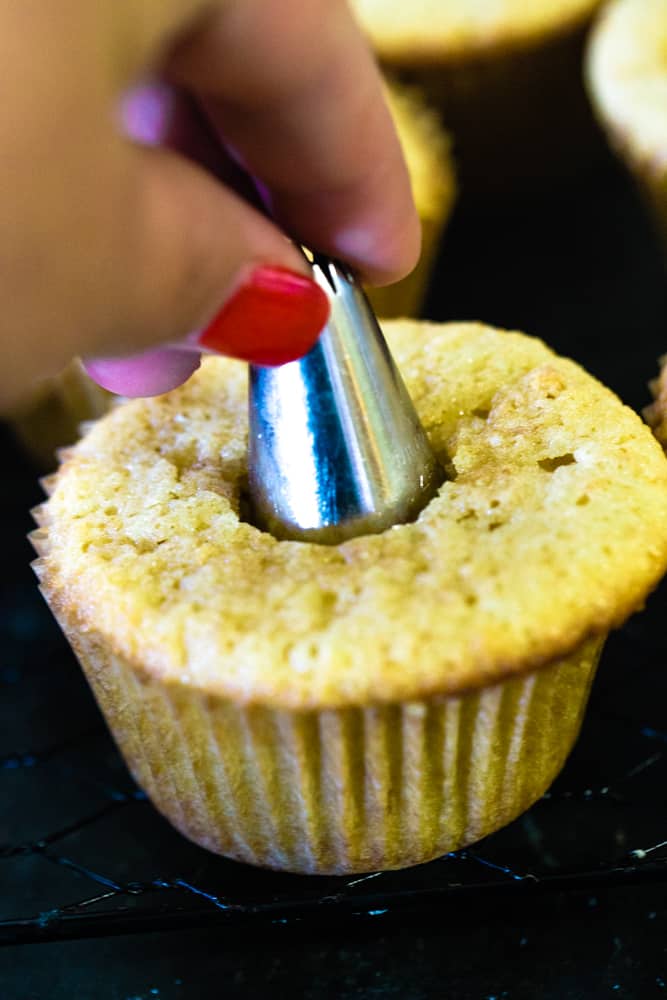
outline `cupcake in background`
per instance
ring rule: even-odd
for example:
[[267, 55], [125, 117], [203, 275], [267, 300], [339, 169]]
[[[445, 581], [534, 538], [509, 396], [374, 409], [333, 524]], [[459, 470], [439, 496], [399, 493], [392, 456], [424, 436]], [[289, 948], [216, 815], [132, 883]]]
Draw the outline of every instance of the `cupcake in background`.
[[404, 279], [390, 286], [369, 289], [368, 294], [376, 313], [382, 317], [416, 317], [420, 315], [424, 299], [437, 258], [441, 235], [452, 210], [456, 195], [456, 180], [449, 139], [443, 129], [436, 112], [428, 106], [416, 88], [405, 88], [390, 80], [387, 87], [387, 97], [408, 166], [415, 202], [422, 228], [422, 246], [420, 259], [415, 269]]
[[44, 472], [56, 467], [56, 450], [79, 440], [81, 423], [101, 417], [110, 407], [115, 397], [99, 386], [88, 376], [79, 360], [75, 358], [60, 374], [41, 380], [28, 395], [5, 416], [16, 437], [37, 467]]
[[613, 147], [638, 181], [660, 233], [667, 244], [667, 0], [614, 0], [603, 11], [593, 33], [587, 57], [587, 83], [594, 107]]
[[633, 412], [574, 363], [556, 356], [540, 341], [474, 324], [439, 325], [392, 321], [384, 331], [431, 443], [452, 474], [415, 521], [331, 546], [277, 540], [244, 519], [248, 427], [246, 367], [229, 359], [207, 358], [192, 379], [171, 394], [121, 405], [91, 427], [47, 484], [51, 499], [34, 513], [41, 528], [32, 534], [42, 591], [77, 655], [132, 773], [160, 811], [186, 836], [213, 851], [260, 866], [306, 873], [349, 873], [413, 865], [474, 842], [512, 820], [542, 795], [559, 772], [576, 740], [604, 637], [639, 607], [667, 567], [667, 462], [651, 433]]
[[406, 80], [417, 83], [442, 114], [443, 120], [453, 139], [462, 194], [486, 194], [540, 188], [548, 181], [573, 176], [598, 156], [603, 147], [583, 88], [581, 63], [586, 35], [599, 0], [444, 0], [353, 0], [352, 6], [385, 68]]

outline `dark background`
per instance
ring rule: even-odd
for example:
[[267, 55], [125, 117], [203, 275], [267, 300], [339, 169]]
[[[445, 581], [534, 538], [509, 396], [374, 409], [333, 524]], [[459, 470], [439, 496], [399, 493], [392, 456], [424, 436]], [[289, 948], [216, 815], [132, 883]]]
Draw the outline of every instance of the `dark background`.
[[[413, 870], [361, 880], [303, 878], [261, 872], [210, 856], [174, 833], [135, 789], [107, 734], [72, 656], [42, 603], [29, 569], [28, 508], [42, 498], [34, 471], [4, 434], [5, 465], [0, 491], [2, 533], [0, 710], [0, 1000], [179, 1000], [184, 997], [449, 998], [453, 999], [667, 997], [667, 712], [665, 587], [651, 598], [646, 612], [609, 639], [580, 741], [554, 789], [524, 817], [471, 850]], [[607, 163], [557, 194], [531, 200], [506, 198], [502, 207], [458, 210], [447, 232], [426, 312], [435, 319], [477, 319], [539, 335], [558, 351], [577, 359], [637, 410], [646, 405], [659, 354], [667, 350], [667, 286], [661, 253], [630, 181]]]

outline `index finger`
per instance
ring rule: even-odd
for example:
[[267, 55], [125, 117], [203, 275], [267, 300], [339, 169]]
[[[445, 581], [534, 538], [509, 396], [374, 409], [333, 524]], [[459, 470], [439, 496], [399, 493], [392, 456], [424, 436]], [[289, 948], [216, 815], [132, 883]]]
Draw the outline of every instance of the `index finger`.
[[413, 267], [419, 254], [420, 236], [407, 171], [391, 118], [384, 100], [380, 74], [345, 2], [336, 0], [229, 0], [211, 12], [173, 53], [167, 67], [169, 74], [198, 95], [204, 102], [216, 132], [267, 190], [273, 215], [293, 238], [354, 265], [366, 280], [379, 284], [399, 279]]

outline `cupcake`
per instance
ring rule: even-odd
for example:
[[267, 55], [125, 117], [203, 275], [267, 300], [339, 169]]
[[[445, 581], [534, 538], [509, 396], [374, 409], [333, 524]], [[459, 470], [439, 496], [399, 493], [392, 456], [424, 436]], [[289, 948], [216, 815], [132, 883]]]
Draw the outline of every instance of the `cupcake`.
[[450, 153], [450, 144], [435, 112], [428, 107], [416, 89], [401, 87], [390, 81], [386, 94], [406, 160], [411, 181], [414, 199], [422, 226], [422, 249], [418, 266], [405, 278], [391, 286], [369, 289], [369, 297], [377, 314], [382, 317], [419, 316], [437, 256], [441, 234], [452, 209], [456, 192], [455, 175]]
[[662, 235], [667, 241], [667, 2], [663, 0], [617, 0], [605, 8], [594, 31], [587, 59], [588, 88], [597, 114], [609, 137], [611, 143], [640, 184]]
[[539, 187], [547, 180], [575, 175], [599, 150], [599, 141], [581, 80], [581, 60], [586, 33], [599, 0], [453, 0], [413, 0], [412, 4], [391, 0], [353, 0], [352, 6], [385, 68], [408, 81], [417, 83], [440, 111], [453, 139], [462, 191], [485, 194]]
[[331, 546], [277, 540], [248, 523], [244, 498], [247, 427], [246, 370], [240, 363], [211, 357], [185, 386], [167, 395], [120, 405], [90, 429], [47, 484], [51, 497], [35, 514], [40, 527], [33, 535], [42, 590], [78, 657], [129, 767], [154, 804], [183, 834], [212, 851], [252, 864], [303, 873], [349, 873], [413, 865], [473, 842], [512, 820], [543, 794], [560, 770], [577, 736], [604, 637], [642, 603], [667, 567], [667, 461], [649, 430], [602, 385], [535, 339], [474, 324], [434, 325], [389, 321], [384, 330], [434, 448], [449, 470], [449, 477], [415, 522]]
[[98, 418], [108, 411], [112, 403], [113, 397], [89, 378], [79, 360], [75, 359], [58, 375], [42, 380], [6, 417], [16, 437], [38, 467], [43, 470], [52, 470], [56, 464], [56, 452], [60, 447], [71, 444], [78, 439], [81, 423]]

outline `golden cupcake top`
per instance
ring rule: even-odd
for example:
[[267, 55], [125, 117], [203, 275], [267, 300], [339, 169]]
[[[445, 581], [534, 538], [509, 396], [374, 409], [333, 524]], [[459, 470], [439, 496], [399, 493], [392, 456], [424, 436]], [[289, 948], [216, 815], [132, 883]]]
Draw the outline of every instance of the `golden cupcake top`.
[[402, 87], [393, 82], [389, 82], [386, 95], [407, 164], [416, 206], [421, 219], [441, 219], [449, 215], [455, 198], [456, 186], [449, 139], [440, 123], [439, 116], [427, 105], [417, 89]]
[[51, 606], [145, 672], [239, 701], [297, 708], [337, 706], [412, 699], [469, 690], [565, 656], [589, 636], [604, 633], [636, 610], [667, 567], [667, 461], [649, 430], [617, 398], [574, 363], [556, 356], [538, 340], [473, 324], [429, 325], [404, 321], [386, 324], [388, 339], [426, 429], [451, 476], [415, 522], [331, 547], [277, 540], [244, 521], [247, 419], [245, 366], [211, 357], [185, 386], [165, 396], [122, 405], [97, 423], [63, 463], [45, 511], [41, 578]]
[[654, 163], [663, 170], [667, 169], [667, 0], [616, 0], [605, 8], [595, 29], [588, 55], [587, 72], [590, 94], [600, 118], [635, 159]]
[[381, 56], [397, 62], [408, 61], [414, 57], [426, 59], [484, 49], [504, 44], [527, 42], [584, 23], [602, 0], [409, 0], [352, 0], [352, 8]]

